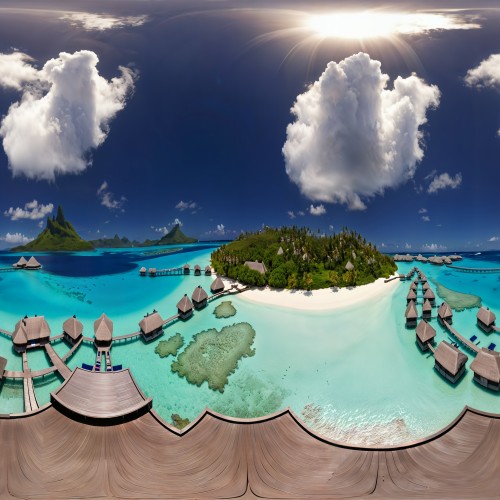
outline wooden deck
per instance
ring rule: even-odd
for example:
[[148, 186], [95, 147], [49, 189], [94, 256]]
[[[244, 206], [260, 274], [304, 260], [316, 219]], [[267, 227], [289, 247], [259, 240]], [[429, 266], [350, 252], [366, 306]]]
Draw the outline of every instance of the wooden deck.
[[500, 273], [500, 268], [477, 268], [461, 267], [449, 264], [445, 265], [450, 269], [454, 269], [461, 272], [476, 273]]
[[83, 342], [83, 337], [81, 337], [73, 346], [61, 359], [64, 363], [70, 358]]
[[24, 411], [29, 412], [38, 409], [38, 402], [37, 402], [33, 384], [33, 381], [31, 377], [31, 370], [29, 369], [27, 356], [26, 352], [22, 352], [23, 372], [24, 377], [23, 380], [24, 404]]
[[12, 332], [6, 331], [8, 330], [0, 329], [0, 334], [1, 334], [8, 337], [12, 337]]
[[447, 322], [443, 320], [443, 324], [454, 337], [473, 353], [477, 354], [480, 350], [481, 349], [472, 342], [461, 335]]
[[66, 499], [76, 495], [81, 498], [257, 499], [313, 498], [323, 500], [339, 498], [424, 499], [498, 498], [500, 488], [500, 418], [466, 409], [453, 424], [430, 439], [400, 447], [368, 449], [330, 442], [303, 428], [291, 411], [284, 411], [272, 417], [244, 422], [207, 412], [182, 434], [158, 421], [151, 412], [124, 424], [103, 427], [78, 423], [51, 407], [32, 416], [18, 419], [0, 419], [0, 498]]
[[44, 346], [47, 353], [52, 363], [56, 368], [65, 380], [71, 376], [72, 372], [58, 355], [55, 351], [50, 343], [44, 344]]
[[131, 339], [137, 337], [141, 335], [141, 331], [137, 331], [132, 333], [114, 337], [112, 337], [113, 342], [116, 341]]

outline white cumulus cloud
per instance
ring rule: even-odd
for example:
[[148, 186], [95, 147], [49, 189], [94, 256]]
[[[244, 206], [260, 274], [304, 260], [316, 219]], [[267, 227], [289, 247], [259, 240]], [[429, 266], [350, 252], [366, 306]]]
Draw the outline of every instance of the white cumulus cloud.
[[109, 189], [108, 183], [105, 180], [101, 185], [97, 191], [97, 195], [100, 200], [102, 205], [111, 210], [120, 210], [124, 211], [123, 206], [127, 200], [123, 195], [118, 199], [116, 199], [113, 193]]
[[422, 250], [425, 251], [432, 252], [445, 250], [446, 248], [446, 246], [434, 243], [429, 243], [431, 244], [425, 244], [422, 246]]
[[398, 186], [413, 176], [418, 163], [423, 157], [421, 126], [427, 122], [426, 111], [439, 105], [440, 91], [436, 86], [427, 84], [414, 74], [406, 78], [398, 77], [394, 82], [394, 88], [386, 89], [390, 77], [381, 72], [381, 63], [363, 52], [344, 59], [341, 63], [330, 62], [321, 76], [303, 94], [299, 95], [291, 110], [297, 120], [287, 126], [287, 139], [283, 147], [287, 173], [290, 179], [298, 185], [302, 193], [313, 201], [344, 203], [351, 209], [362, 209], [367, 208], [363, 200], [384, 192], [386, 188]]
[[0, 53], [0, 87], [11, 88], [18, 90], [21, 90], [23, 84], [37, 80], [37, 70], [31, 64], [33, 60], [30, 56], [21, 52], [14, 52], [10, 54], [6, 54]]
[[[126, 98], [134, 86], [135, 73], [128, 68], [119, 67], [121, 75], [109, 81], [99, 75], [97, 68], [98, 58], [94, 52], [83, 50], [71, 54], [63, 52], [56, 58], [47, 61], [41, 70], [36, 72], [36, 79], [32, 79], [29, 85], [22, 86], [23, 92], [21, 100], [11, 105], [0, 126], [0, 134], [3, 138], [3, 146], [9, 160], [9, 166], [14, 176], [23, 175], [32, 179], [40, 179], [52, 181], [57, 174], [81, 173], [91, 164], [90, 153], [104, 142], [109, 131], [109, 124], [118, 112], [125, 106]], [[23, 80], [17, 79], [20, 86]]]
[[217, 228], [216, 231], [213, 231], [217, 234], [224, 235], [225, 233], [225, 226], [222, 224], [217, 224]]
[[430, 221], [430, 217], [426, 215], [422, 215], [421, 219], [425, 222], [429, 222]]
[[193, 201], [185, 202], [181, 200], [175, 207], [177, 209], [181, 211], [190, 210], [195, 210], [199, 207], [197, 203]]
[[54, 207], [53, 203], [48, 203], [47, 205], [39, 204], [36, 199], [31, 202], [25, 203], [24, 208], [16, 207], [18, 208], [10, 207], [8, 210], [4, 211], [4, 215], [14, 221], [23, 219], [36, 220], [42, 219], [53, 211]]
[[448, 188], [455, 189], [460, 186], [462, 181], [462, 177], [461, 173], [457, 173], [454, 177], [450, 176], [447, 172], [434, 177], [428, 187], [427, 192], [431, 194], [436, 193], [440, 190]]
[[309, 211], [311, 215], [320, 216], [320, 215], [324, 215], [326, 212], [326, 210], [323, 204], [318, 204], [320, 205], [315, 206], [311, 204], [309, 208]]
[[487, 241], [492, 242], [500, 241], [499, 240], [500, 238], [497, 236], [493, 236]]
[[492, 54], [488, 59], [484, 60], [475, 68], [468, 70], [465, 79], [466, 83], [471, 86], [486, 87], [500, 87], [500, 54]]
[[34, 239], [26, 236], [20, 233], [16, 233], [10, 234], [12, 233], [7, 232], [5, 236], [0, 238], [2, 240], [9, 244], [24, 244], [28, 243]]
[[67, 13], [59, 18], [68, 21], [71, 25], [82, 28], [88, 31], [102, 31], [116, 28], [131, 27], [135, 27], [140, 26], [145, 23], [148, 19], [146, 15], [138, 16], [114, 16], [106, 14], [101, 14], [81, 12]]

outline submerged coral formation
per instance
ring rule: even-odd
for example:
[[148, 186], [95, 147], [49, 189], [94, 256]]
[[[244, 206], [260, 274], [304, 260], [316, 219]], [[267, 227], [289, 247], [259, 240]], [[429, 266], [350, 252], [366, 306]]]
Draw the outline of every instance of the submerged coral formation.
[[438, 282], [434, 280], [431, 281], [436, 285], [437, 289], [436, 290], [439, 297], [448, 303], [451, 308], [456, 311], [461, 311], [465, 309], [469, 309], [477, 307], [481, 307], [481, 297], [474, 295], [455, 291], [447, 288]]
[[235, 371], [239, 360], [243, 357], [255, 355], [255, 349], [251, 348], [256, 333], [250, 324], [244, 322], [223, 327], [219, 333], [216, 329], [210, 329], [196, 334], [193, 339], [183, 352], [179, 355], [178, 360], [173, 362], [171, 368], [173, 372], [177, 372], [180, 377], [185, 377], [189, 383], [199, 386], [206, 380], [210, 388], [224, 393], [224, 387], [228, 382], [228, 376]]
[[163, 340], [159, 342], [155, 349], [155, 353], [159, 355], [162, 358], [171, 355], [175, 356], [179, 350], [184, 344], [184, 340], [180, 333], [176, 333], [175, 335], [171, 337], [167, 340]]
[[174, 412], [171, 416], [172, 422], [174, 426], [180, 430], [181, 430], [185, 427], [190, 424], [190, 420], [187, 418], [182, 418], [179, 414], [175, 413]]
[[235, 307], [233, 306], [231, 301], [224, 301], [215, 308], [213, 313], [215, 314], [216, 318], [220, 319], [221, 318], [228, 318], [234, 316], [237, 312]]

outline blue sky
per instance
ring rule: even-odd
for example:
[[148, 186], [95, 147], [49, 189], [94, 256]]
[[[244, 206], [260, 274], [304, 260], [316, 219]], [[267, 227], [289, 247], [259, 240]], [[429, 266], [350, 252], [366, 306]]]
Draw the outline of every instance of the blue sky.
[[86, 240], [117, 233], [135, 239], [158, 238], [178, 220], [186, 233], [202, 239], [233, 238], [242, 230], [289, 224], [306, 225], [329, 234], [348, 225], [387, 251], [437, 251], [499, 248], [500, 60], [500, 13], [492, 3], [432, 2], [413, 4], [337, 3], [334, 11], [329, 3], [265, 2], [22, 2], [0, 3], [0, 183], [1, 187], [0, 248], [37, 236], [46, 215], [54, 213], [58, 203]]

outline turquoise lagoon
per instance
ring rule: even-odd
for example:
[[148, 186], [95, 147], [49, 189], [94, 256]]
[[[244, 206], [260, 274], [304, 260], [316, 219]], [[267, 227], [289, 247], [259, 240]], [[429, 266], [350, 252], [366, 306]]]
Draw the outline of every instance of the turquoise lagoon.
[[[360, 444], [394, 444], [424, 437], [449, 424], [466, 405], [500, 414], [500, 395], [481, 388], [472, 381], [472, 372], [468, 369], [464, 378], [455, 386], [443, 380], [433, 369], [434, 357], [420, 352], [416, 345], [414, 330], [405, 329], [404, 312], [409, 282], [398, 283], [385, 296], [333, 312], [309, 312], [252, 304], [240, 296], [230, 297], [238, 312], [233, 318], [217, 319], [213, 313], [217, 300], [185, 322], [180, 321], [168, 326], [162, 338], [147, 344], [140, 339], [114, 343], [111, 353], [113, 363], [128, 367], [144, 392], [153, 398], [153, 407], [168, 422], [173, 412], [193, 420], [205, 407], [236, 417], [261, 416], [289, 406], [312, 428], [330, 438]], [[114, 321], [114, 336], [136, 331], [143, 315], [155, 308], [166, 318], [176, 313], [176, 304], [185, 292], [190, 295], [199, 283], [207, 290], [213, 278], [202, 276], [139, 277], [140, 266], [162, 268], [178, 267], [185, 263], [207, 265], [214, 245], [195, 244], [166, 255], [144, 255], [144, 249], [106, 250], [85, 254], [38, 255], [45, 269], [41, 272], [18, 271], [0, 274], [0, 327], [10, 331], [23, 315], [45, 314], [54, 335], [59, 334], [64, 320], [75, 313], [84, 324], [84, 335], [93, 336], [93, 322], [103, 311]], [[241, 359], [223, 393], [212, 391], [206, 383], [198, 388], [171, 371], [172, 356], [161, 358], [154, 352], [158, 341], [180, 332], [187, 345], [196, 333], [209, 328], [220, 328], [244, 320], [255, 328], [255, 356]], [[483, 304], [500, 314], [500, 274], [465, 274], [446, 267], [419, 264], [426, 274], [450, 289], [481, 296]], [[454, 313], [454, 327], [468, 338], [474, 333], [485, 347], [491, 342], [500, 344], [500, 336], [495, 333], [488, 336], [475, 327], [477, 308]], [[0, 413], [22, 411], [22, 384], [5, 381], [0, 391]], [[500, 267], [500, 254], [490, 253], [476, 256], [467, 254], [457, 265], [476, 267]], [[49, 401], [51, 392], [62, 382], [55, 374], [34, 383], [39, 405]], [[21, 358], [12, 349], [10, 339], [0, 336], [0, 355], [8, 358], [8, 370], [21, 370]], [[95, 351], [91, 345], [83, 344], [68, 361], [70, 369], [95, 360]], [[42, 349], [27, 353], [31, 369], [47, 368], [51, 363]], [[0, 267], [9, 266], [16, 260], [15, 256], [4, 252], [0, 257]], [[57, 353], [62, 357], [69, 349], [64, 340], [53, 343]], [[439, 340], [448, 340], [448, 334], [432, 319]], [[416, 264], [399, 263], [400, 272], [406, 272]]]

